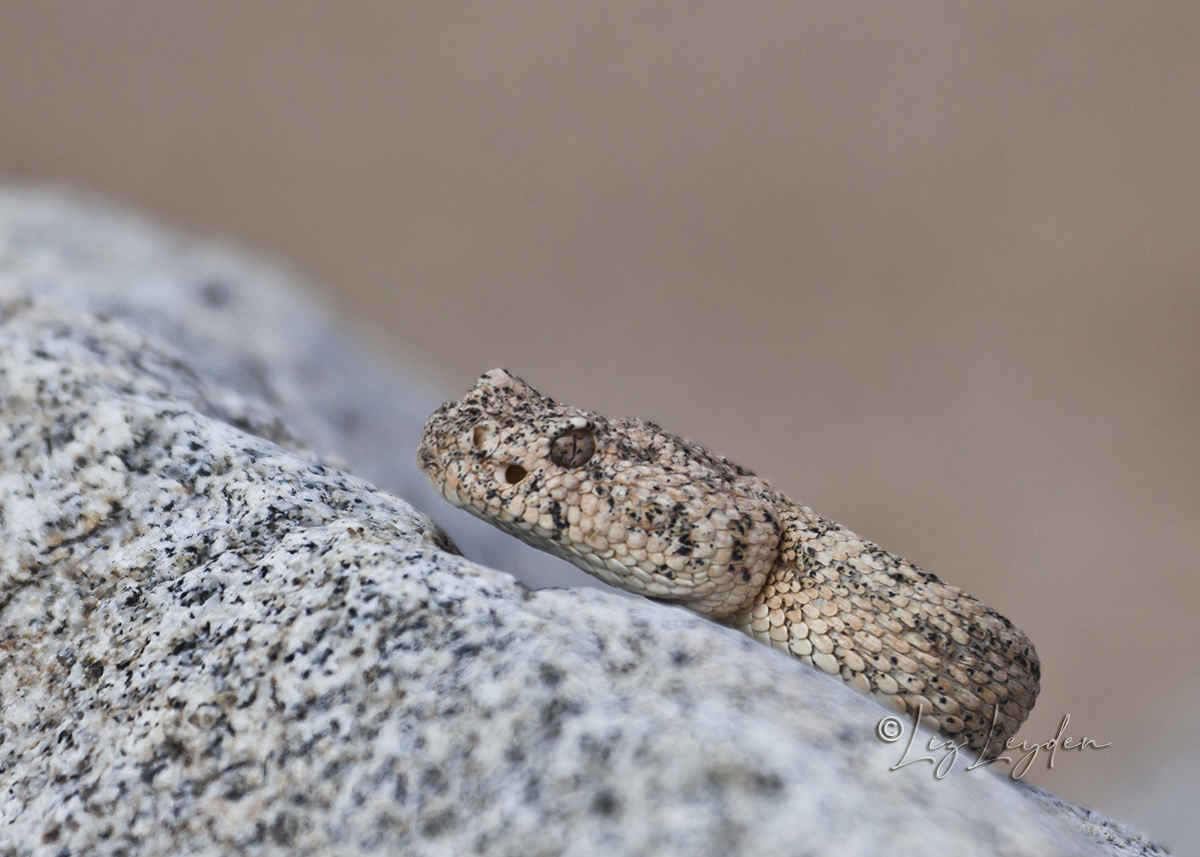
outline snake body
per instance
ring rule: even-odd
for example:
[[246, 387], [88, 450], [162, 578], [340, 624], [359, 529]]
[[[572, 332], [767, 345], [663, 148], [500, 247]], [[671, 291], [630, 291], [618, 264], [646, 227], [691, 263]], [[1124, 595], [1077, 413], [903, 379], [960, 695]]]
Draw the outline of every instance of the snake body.
[[619, 588], [686, 606], [830, 674], [969, 749], [993, 751], [1014, 735], [1034, 704], [1039, 687], [1040, 664], [1030, 640], [1009, 621], [974, 598], [792, 500], [760, 477], [701, 447], [638, 419], [614, 420], [556, 403], [503, 369], [488, 371], [460, 401], [446, 403], [427, 420], [418, 452], [418, 464], [447, 501]]

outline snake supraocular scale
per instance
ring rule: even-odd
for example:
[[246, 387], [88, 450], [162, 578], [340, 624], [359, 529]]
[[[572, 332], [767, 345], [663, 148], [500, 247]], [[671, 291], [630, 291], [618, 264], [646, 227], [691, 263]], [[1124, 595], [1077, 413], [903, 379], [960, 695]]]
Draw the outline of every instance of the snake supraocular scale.
[[443, 405], [427, 422], [418, 453], [418, 465], [447, 500], [531, 544], [559, 556], [612, 585], [653, 598], [677, 602], [834, 675], [902, 713], [922, 712], [922, 723], [975, 750], [999, 748], [1026, 719], [1038, 692], [1039, 662], [1030, 640], [1006, 619], [958, 589], [796, 503], [758, 476], [647, 421], [610, 419], [556, 403], [503, 369], [488, 371], [463, 399]]

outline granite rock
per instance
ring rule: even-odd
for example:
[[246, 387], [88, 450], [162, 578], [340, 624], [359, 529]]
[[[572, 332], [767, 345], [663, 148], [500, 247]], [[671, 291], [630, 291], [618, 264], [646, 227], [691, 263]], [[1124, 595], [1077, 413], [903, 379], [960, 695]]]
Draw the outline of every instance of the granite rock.
[[232, 391], [268, 406], [269, 419], [285, 422], [326, 458], [409, 500], [435, 519], [474, 560], [509, 571], [530, 586], [583, 586], [617, 592], [568, 564], [510, 538], [500, 538], [490, 525], [449, 508], [412, 464], [425, 419], [445, 398], [416, 374], [386, 363], [351, 339], [295, 282], [278, 270], [206, 242], [198, 242], [99, 205], [65, 200], [53, 194], [6, 189], [0, 184], [0, 265], [21, 276], [25, 287], [98, 316], [119, 319], [164, 341], [183, 354], [188, 366], [220, 393]]
[[[967, 772], [964, 760], [939, 781], [926, 763], [891, 771], [900, 749], [876, 739], [875, 726], [887, 712], [837, 682], [681, 609], [592, 590], [531, 590], [508, 575], [465, 560], [438, 527], [402, 499], [345, 470], [412, 466], [413, 450], [381, 446], [388, 434], [362, 422], [380, 406], [361, 404], [399, 387], [344, 341], [280, 275], [105, 210], [39, 194], [5, 191], [0, 206], [0, 855], [335, 854], [896, 854], [915, 851], [972, 855], [1161, 853], [1134, 833], [985, 769]], [[429, 403], [415, 394], [395, 407], [423, 414]], [[338, 389], [330, 368], [362, 374]]]

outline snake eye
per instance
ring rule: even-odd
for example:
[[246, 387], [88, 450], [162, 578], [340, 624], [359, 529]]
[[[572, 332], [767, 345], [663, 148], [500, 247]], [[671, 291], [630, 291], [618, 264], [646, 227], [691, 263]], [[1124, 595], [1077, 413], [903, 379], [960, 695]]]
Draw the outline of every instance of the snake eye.
[[553, 462], [561, 467], [577, 468], [588, 462], [594, 454], [596, 445], [593, 431], [586, 429], [574, 429], [557, 437], [551, 444], [550, 457]]

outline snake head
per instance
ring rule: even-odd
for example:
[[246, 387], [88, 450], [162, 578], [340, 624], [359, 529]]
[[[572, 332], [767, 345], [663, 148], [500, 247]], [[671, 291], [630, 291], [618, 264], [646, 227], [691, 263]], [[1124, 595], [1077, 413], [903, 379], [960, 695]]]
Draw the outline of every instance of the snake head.
[[733, 613], [759, 591], [777, 555], [781, 526], [771, 501], [775, 490], [753, 474], [644, 420], [613, 420], [553, 401], [504, 369], [488, 371], [462, 399], [444, 404], [427, 420], [418, 452], [418, 465], [446, 500], [539, 548], [559, 556], [608, 583], [636, 593], [679, 602], [719, 619]]

